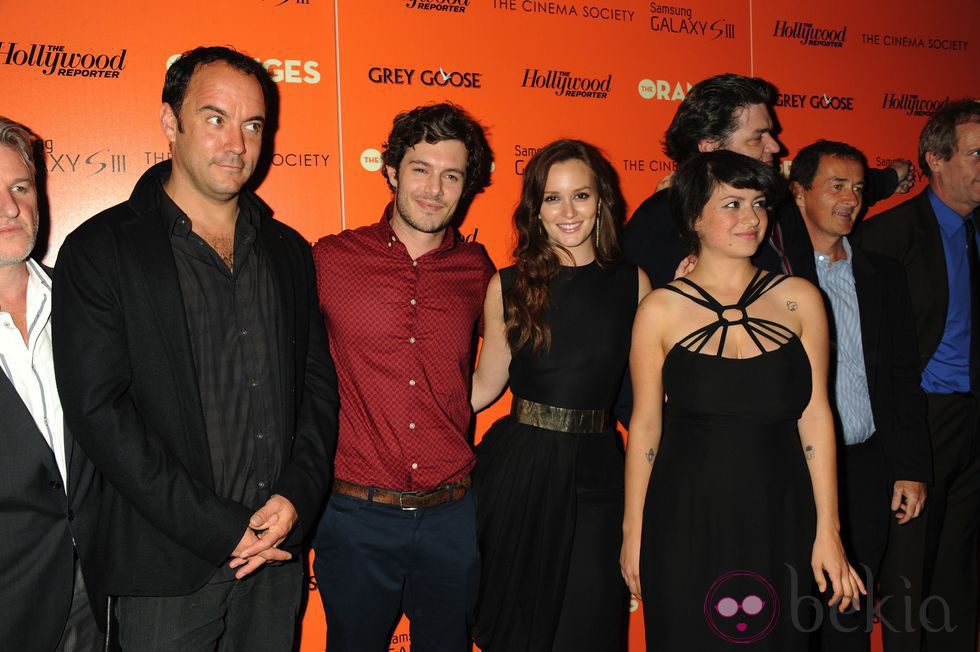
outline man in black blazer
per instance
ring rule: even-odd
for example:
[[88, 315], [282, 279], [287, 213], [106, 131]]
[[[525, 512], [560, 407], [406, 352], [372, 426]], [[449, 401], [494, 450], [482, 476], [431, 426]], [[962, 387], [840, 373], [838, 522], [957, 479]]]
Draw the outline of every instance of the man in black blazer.
[[160, 120], [173, 158], [147, 170], [127, 201], [93, 217], [68, 236], [61, 250], [55, 277], [55, 361], [67, 422], [107, 481], [99, 517], [97, 586], [116, 597], [121, 647], [144, 652], [155, 650], [291, 650], [303, 586], [303, 540], [315, 525], [331, 476], [331, 460], [336, 437], [337, 383], [319, 310], [309, 245], [298, 233], [276, 220], [258, 197], [244, 187], [258, 162], [273, 89], [267, 72], [253, 58], [226, 48], [197, 48], [178, 59], [167, 72]]
[[861, 604], [862, 612], [851, 609], [842, 614], [831, 608], [822, 612], [821, 649], [827, 652], [868, 651], [873, 623], [873, 588], [886, 547], [892, 510], [902, 526], [918, 516], [926, 499], [926, 484], [931, 478], [930, 450], [925, 415], [925, 397], [919, 385], [915, 336], [904, 269], [894, 260], [853, 249], [847, 239], [862, 208], [866, 166], [864, 154], [847, 144], [820, 140], [802, 149], [795, 158], [790, 177], [791, 202], [781, 207], [781, 223], [801, 222], [808, 236], [808, 255], [792, 261], [797, 271], [820, 287], [827, 303], [833, 340], [830, 377], [838, 442], [838, 495], [842, 537], [851, 563], [862, 572], [865, 586], [872, 589]]
[[890, 608], [899, 607], [898, 618], [910, 611], [912, 626], [908, 632], [884, 632], [886, 652], [900, 650], [919, 651], [922, 637], [929, 652], [976, 652], [978, 612], [977, 588], [977, 532], [980, 513], [980, 329], [976, 220], [980, 197], [980, 100], [968, 99], [949, 103], [929, 119], [919, 138], [919, 164], [930, 181], [928, 189], [910, 200], [862, 224], [858, 231], [860, 248], [898, 259], [907, 273], [919, 353], [918, 368], [926, 398], [934, 467], [934, 482], [929, 488], [929, 501], [920, 523], [897, 529], [882, 571], [882, 594], [894, 593], [893, 602], [881, 608], [886, 619]]
[[[749, 156], [771, 166], [783, 147], [776, 139], [776, 127], [772, 109], [778, 96], [773, 84], [763, 79], [727, 73], [707, 78], [694, 85], [680, 104], [664, 136], [664, 151], [678, 166], [700, 152], [725, 149]], [[679, 235], [669, 207], [669, 184], [642, 202], [625, 226], [623, 238], [624, 257], [646, 271], [654, 287], [665, 285], [674, 279], [680, 262], [692, 252]], [[771, 219], [766, 238], [753, 257], [756, 267], [775, 272], [795, 274], [790, 261], [807, 247], [805, 230], [794, 230], [797, 224], [782, 225], [778, 219]], [[909, 163], [897, 160], [889, 168], [868, 170], [869, 191], [864, 201], [869, 205], [896, 192], [907, 192], [912, 182]]]
[[94, 589], [92, 552], [101, 482], [92, 465], [65, 427], [55, 381], [51, 342], [51, 285], [47, 270], [29, 257], [36, 243], [38, 228], [38, 197], [31, 136], [22, 126], [0, 116], [0, 369], [0, 405], [4, 406], [0, 427], [0, 520], [0, 646], [5, 650], [29, 650], [39, 652], [93, 652], [102, 648], [105, 601]]

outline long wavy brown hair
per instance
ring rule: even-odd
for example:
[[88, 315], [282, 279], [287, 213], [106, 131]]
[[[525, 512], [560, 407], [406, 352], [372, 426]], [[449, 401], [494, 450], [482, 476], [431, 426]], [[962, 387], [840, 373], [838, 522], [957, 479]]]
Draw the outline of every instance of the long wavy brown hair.
[[570, 160], [580, 160], [592, 171], [600, 203], [599, 245], [595, 251], [595, 259], [602, 269], [611, 269], [622, 261], [620, 241], [624, 217], [624, 202], [618, 183], [618, 177], [612, 166], [595, 146], [579, 140], [557, 140], [537, 151], [525, 168], [521, 195], [513, 217], [518, 237], [514, 255], [516, 262], [516, 279], [512, 287], [503, 294], [508, 342], [515, 352], [529, 343], [535, 355], [548, 351], [551, 343], [551, 330], [546, 318], [550, 295], [549, 282], [557, 277], [561, 266], [558, 250], [565, 248], [550, 241], [539, 217], [548, 176], [553, 165]]

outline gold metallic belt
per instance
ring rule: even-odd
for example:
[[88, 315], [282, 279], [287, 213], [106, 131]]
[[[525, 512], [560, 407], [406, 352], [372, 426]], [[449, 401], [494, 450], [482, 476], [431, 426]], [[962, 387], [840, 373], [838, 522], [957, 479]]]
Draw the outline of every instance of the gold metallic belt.
[[537, 403], [516, 397], [512, 401], [511, 415], [520, 423], [555, 431], [571, 433], [596, 433], [604, 431], [609, 423], [609, 413], [605, 410], [583, 410], [557, 407]]

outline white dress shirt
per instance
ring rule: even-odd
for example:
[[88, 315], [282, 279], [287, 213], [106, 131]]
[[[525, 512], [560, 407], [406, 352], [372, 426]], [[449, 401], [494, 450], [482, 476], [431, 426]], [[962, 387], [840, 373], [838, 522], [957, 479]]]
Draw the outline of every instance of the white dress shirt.
[[29, 258], [27, 265], [29, 276], [27, 291], [26, 319], [28, 328], [27, 345], [8, 312], [0, 310], [0, 366], [14, 387], [33, 417], [42, 435], [52, 450], [63, 481], [63, 487], [68, 487], [63, 414], [55, 380], [51, 338], [51, 280], [39, 264]]

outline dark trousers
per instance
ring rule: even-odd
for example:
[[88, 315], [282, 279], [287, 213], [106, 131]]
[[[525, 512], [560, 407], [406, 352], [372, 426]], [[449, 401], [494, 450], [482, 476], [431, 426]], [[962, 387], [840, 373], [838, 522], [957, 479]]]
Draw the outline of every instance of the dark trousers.
[[100, 631], [90, 604], [80, 565], [76, 558], [75, 565], [75, 578], [71, 605], [68, 618], [60, 641], [54, 652], [97, 652], [104, 649], [105, 643], [104, 636]]
[[826, 652], [867, 652], [870, 648], [870, 637], [873, 626], [873, 587], [887, 543], [892, 488], [888, 479], [878, 437], [874, 435], [864, 443], [838, 447], [839, 510], [842, 529], [841, 535], [849, 561], [860, 574], [869, 594], [862, 598], [860, 612], [851, 607], [842, 615], [835, 607], [825, 606], [832, 593], [829, 586], [823, 601], [824, 612], [820, 630], [820, 649]]
[[475, 507], [471, 491], [460, 500], [425, 509], [409, 510], [336, 494], [331, 496], [316, 534], [314, 569], [327, 621], [327, 646], [330, 652], [388, 652], [392, 632], [401, 611], [409, 617], [413, 652], [461, 652], [469, 650], [469, 625], [478, 587], [479, 561], [476, 539]]
[[882, 618], [896, 625], [895, 631], [883, 628], [885, 652], [976, 652], [978, 612], [977, 587], [977, 532], [980, 519], [980, 422], [977, 397], [973, 395], [944, 395], [928, 394], [928, 419], [933, 452], [934, 479], [922, 515], [905, 526], [893, 525], [881, 575]]
[[294, 639], [303, 586], [303, 565], [296, 560], [280, 565], [266, 565], [242, 580], [236, 580], [232, 574], [219, 570], [212, 581], [190, 595], [160, 597], [120, 596], [117, 601], [120, 644], [123, 652], [215, 652], [290, 652]]

